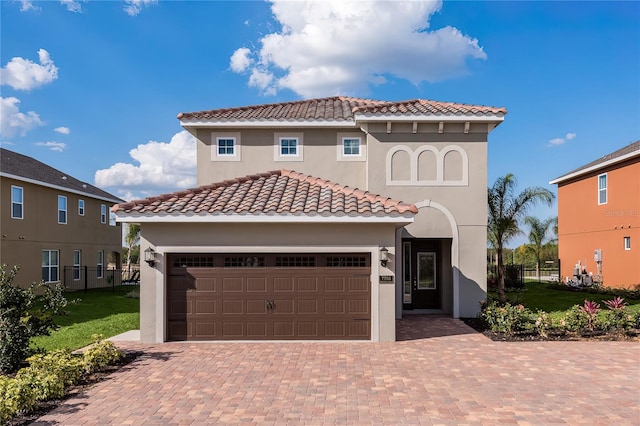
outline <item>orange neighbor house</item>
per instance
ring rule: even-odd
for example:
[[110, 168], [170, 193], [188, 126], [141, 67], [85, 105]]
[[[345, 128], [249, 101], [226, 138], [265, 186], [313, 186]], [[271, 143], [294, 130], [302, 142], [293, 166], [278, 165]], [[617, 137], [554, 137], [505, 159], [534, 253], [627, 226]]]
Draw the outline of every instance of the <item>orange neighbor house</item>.
[[561, 263], [561, 276], [573, 278], [575, 265], [580, 262], [581, 268], [593, 274], [595, 282], [599, 278], [604, 286], [622, 288], [640, 288], [640, 140], [639, 140], [551, 181], [550, 184], [558, 184], [558, 232], [559, 256]]

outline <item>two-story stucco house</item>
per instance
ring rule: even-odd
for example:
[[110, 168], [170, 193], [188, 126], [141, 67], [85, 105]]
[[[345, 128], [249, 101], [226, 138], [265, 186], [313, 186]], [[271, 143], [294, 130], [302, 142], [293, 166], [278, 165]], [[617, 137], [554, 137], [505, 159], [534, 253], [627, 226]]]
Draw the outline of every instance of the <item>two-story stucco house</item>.
[[597, 281], [608, 287], [627, 288], [638, 288], [640, 284], [640, 258], [637, 253], [640, 242], [640, 141], [636, 141], [591, 162], [549, 182], [558, 185], [558, 246], [561, 263], [561, 273], [562, 277], [574, 278], [575, 265], [580, 264], [580, 268], [593, 275]]
[[181, 125], [197, 138], [197, 188], [114, 206], [119, 221], [141, 223], [142, 245], [152, 265], [142, 268], [141, 339], [152, 343], [169, 340], [332, 339], [395, 340], [395, 320], [410, 313], [445, 313], [457, 317], [475, 317], [486, 294], [487, 144], [488, 134], [505, 119], [506, 109], [420, 100], [388, 102], [346, 97], [335, 97], [178, 114]]
[[[95, 274], [94, 281], [104, 279], [108, 259], [113, 258], [119, 263], [122, 240], [121, 225], [109, 220], [109, 210], [115, 203], [124, 202], [119, 198], [30, 157], [0, 147], [0, 234], [0, 264], [5, 264], [10, 268], [16, 265], [21, 266], [15, 284], [23, 286], [42, 280], [49, 282], [65, 281], [72, 288], [74, 280], [79, 282], [85, 279], [81, 272], [87, 264]], [[63, 276], [65, 266], [70, 273], [68, 277]]]

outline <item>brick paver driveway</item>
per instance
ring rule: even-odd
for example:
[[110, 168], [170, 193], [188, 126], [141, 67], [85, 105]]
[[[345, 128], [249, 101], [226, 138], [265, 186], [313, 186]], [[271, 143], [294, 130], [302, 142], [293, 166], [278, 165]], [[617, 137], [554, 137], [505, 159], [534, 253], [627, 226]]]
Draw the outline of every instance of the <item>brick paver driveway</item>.
[[175, 343], [147, 346], [131, 343], [119, 343], [119, 347], [144, 350], [144, 356], [77, 397], [66, 400], [60, 407], [41, 418], [36, 424], [327, 424], [533, 424], [594, 424], [623, 425], [640, 424], [640, 345], [636, 342], [544, 342], [506, 343], [492, 342], [457, 320], [439, 317], [412, 317], [398, 322], [398, 343]]

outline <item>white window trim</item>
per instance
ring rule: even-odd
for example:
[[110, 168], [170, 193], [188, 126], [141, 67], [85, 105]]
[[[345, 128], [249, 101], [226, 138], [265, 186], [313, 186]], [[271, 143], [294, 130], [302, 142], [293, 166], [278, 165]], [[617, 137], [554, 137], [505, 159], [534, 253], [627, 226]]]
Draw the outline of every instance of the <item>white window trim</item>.
[[[13, 185], [11, 187], [11, 218], [14, 219], [24, 219], [24, 188], [19, 186]], [[13, 197], [13, 194], [14, 188], [20, 190], [21, 196], [21, 200], [20, 202], [16, 202]], [[14, 216], [14, 204], [19, 204], [21, 207], [21, 215], [20, 217]]]
[[[608, 203], [608, 176], [607, 172], [602, 174], [598, 175], [597, 182], [597, 190], [598, 188], [597, 195], [598, 205], [604, 205]], [[605, 187], [601, 189], [600, 186], [600, 179], [603, 175], [605, 178]], [[602, 191], [604, 191], [605, 197], [605, 201], [601, 203], [600, 196], [600, 195]]]
[[[235, 157], [236, 153], [236, 139], [233, 137], [217, 137], [216, 140], [216, 155], [219, 157]], [[221, 144], [220, 146], [221, 141], [230, 141], [232, 142], [231, 149], [232, 153], [222, 153], [220, 152]], [[229, 147], [225, 147], [225, 149], [229, 148]]]
[[[58, 209], [57, 207], [58, 224], [67, 224], [68, 222], [68, 200], [66, 196], [58, 195]], [[65, 214], [64, 217], [65, 221], [63, 222], [60, 221], [60, 212], [62, 212], [63, 210]], [[64, 198], [64, 209], [60, 209], [60, 200]]]
[[[81, 250], [74, 250], [73, 259], [73, 280], [75, 281], [79, 281], [81, 277], [81, 270], [82, 254]], [[76, 261], [76, 252], [78, 255], [77, 260], [77, 264]], [[76, 277], [76, 271], [78, 271], [77, 278]]]
[[[303, 133], [275, 133], [274, 138], [274, 161], [288, 161], [299, 162], [304, 161], [304, 152]], [[291, 154], [281, 155], [281, 141], [290, 139], [294, 139], [297, 141], [296, 146], [296, 155]]]
[[[342, 162], [362, 162], [366, 161], [367, 155], [367, 149], [366, 140], [361, 133], [347, 132], [340, 132], [337, 134], [336, 149], [337, 161]], [[344, 154], [344, 141], [348, 139], [359, 139], [359, 155], [349, 154]]]
[[[43, 248], [42, 253], [47, 252], [48, 256], [48, 264], [46, 265], [42, 265], [43, 269], [46, 266], [49, 272], [48, 275], [48, 280], [45, 280], [46, 283], [55, 282], [59, 282], [60, 280], [60, 255], [59, 250], [53, 249], [44, 249]], [[56, 267], [57, 269], [57, 280], [50, 280], [51, 276], [51, 271], [52, 267]], [[52, 264], [51, 261], [51, 253], [54, 253], [53, 252], [57, 253], [57, 264]]]
[[[361, 138], [354, 138], [344, 137], [346, 138], [342, 138], [342, 150], [343, 154], [341, 154], [345, 157], [360, 157], [362, 153], [361, 150]], [[358, 152], [354, 154], [355, 153], [349, 153], [345, 152], [346, 148], [346, 141], [353, 141], [353, 140], [357, 141], [357, 144]]]
[[[236, 162], [241, 161], [242, 144], [241, 143], [241, 134], [238, 132], [228, 132], [222, 133], [212, 132], [211, 137], [211, 162]], [[228, 140], [231, 139], [234, 141], [234, 154], [218, 154], [218, 144], [219, 140]]]
[[101, 204], [100, 209], [100, 220], [102, 224], [106, 224], [107, 222], [107, 209], [105, 204]]
[[624, 237], [623, 238], [624, 244], [624, 248], [626, 251], [630, 251], [631, 249], [631, 238], [630, 236], [626, 236]]
[[79, 199], [78, 202], [78, 212], [79, 216], [84, 216], [85, 214], [85, 202], [83, 199]]
[[96, 265], [97, 269], [96, 274], [97, 274], [97, 278], [103, 278], [104, 276], [104, 251], [102, 250], [98, 250], [97, 253], [97, 260]]

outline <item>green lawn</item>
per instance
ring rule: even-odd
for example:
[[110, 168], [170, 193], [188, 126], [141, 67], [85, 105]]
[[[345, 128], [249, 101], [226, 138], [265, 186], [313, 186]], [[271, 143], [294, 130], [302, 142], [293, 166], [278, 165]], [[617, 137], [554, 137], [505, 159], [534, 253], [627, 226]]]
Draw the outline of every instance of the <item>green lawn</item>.
[[70, 315], [56, 317], [55, 323], [62, 327], [55, 331], [49, 336], [43, 336], [32, 339], [32, 345], [49, 350], [67, 348], [74, 350], [85, 346], [93, 342], [92, 334], [100, 334], [109, 337], [134, 329], [139, 329], [139, 299], [125, 298], [124, 294], [113, 293], [109, 290], [93, 290], [86, 293], [82, 292], [65, 293], [68, 300], [81, 299], [77, 304], [70, 304], [66, 309]]
[[[598, 294], [558, 290], [547, 287], [545, 283], [533, 282], [525, 282], [526, 291], [520, 292], [507, 292], [507, 298], [511, 301], [517, 303], [521, 303], [526, 307], [533, 310], [541, 310], [555, 315], [559, 315], [570, 308], [575, 305], [583, 305], [585, 299], [599, 303], [602, 309], [607, 309], [603, 301], [612, 299], [616, 296]], [[634, 299], [625, 299], [628, 305], [629, 312], [635, 312], [640, 311], [640, 300]], [[491, 295], [497, 298], [496, 294]]]

